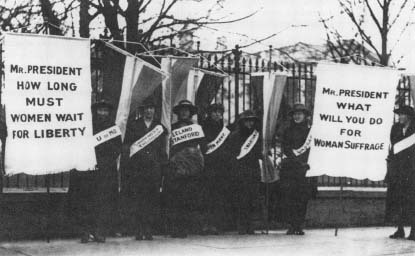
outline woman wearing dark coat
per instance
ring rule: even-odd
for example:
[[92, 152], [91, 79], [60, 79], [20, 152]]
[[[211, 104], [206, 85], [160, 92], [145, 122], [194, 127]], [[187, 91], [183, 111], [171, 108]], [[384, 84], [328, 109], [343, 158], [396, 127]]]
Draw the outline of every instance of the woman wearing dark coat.
[[[223, 230], [224, 226], [225, 200], [227, 192], [227, 180], [229, 166], [227, 165], [229, 157], [226, 148], [226, 140], [230, 131], [224, 126], [223, 117], [224, 107], [220, 104], [215, 103], [210, 105], [207, 112], [207, 118], [203, 121], [202, 126], [208, 146], [207, 152], [204, 152], [205, 168], [203, 178], [203, 197], [206, 219], [202, 230], [202, 234], [218, 234], [219, 230]], [[218, 138], [224, 138], [222, 139], [220, 144]]]
[[[167, 131], [155, 118], [155, 103], [151, 98], [146, 100], [140, 109], [143, 114], [142, 118], [131, 118], [128, 123], [124, 144], [128, 146], [127, 165], [123, 185], [123, 196], [128, 203], [125, 207], [132, 223], [130, 224], [134, 229], [136, 240], [152, 240], [152, 230], [154, 222], [159, 213], [160, 201], [161, 167], [163, 163], [167, 161], [165, 138]], [[147, 144], [143, 143], [139, 151], [135, 152], [131, 152], [131, 146], [145, 136], [150, 134], [155, 134], [154, 140]]]
[[399, 122], [393, 125], [391, 132], [391, 150], [388, 159], [388, 170], [385, 179], [387, 183], [386, 214], [386, 221], [395, 223], [398, 227], [397, 231], [389, 237], [392, 238], [405, 238], [404, 225], [408, 224], [411, 225], [411, 232], [407, 239], [410, 240], [415, 240], [415, 146], [413, 145], [399, 152], [395, 152], [395, 147], [396, 143], [414, 134], [415, 132], [415, 128], [414, 111], [412, 107], [404, 106], [394, 111], [394, 112], [399, 115]]
[[193, 123], [192, 118], [197, 112], [197, 108], [188, 100], [181, 100], [178, 105], [173, 108], [173, 112], [177, 115], [178, 121], [171, 126], [172, 134], [168, 172], [165, 177], [166, 181], [165, 197], [167, 206], [170, 211], [171, 223], [171, 236], [175, 238], [186, 238], [190, 222], [190, 213], [200, 209], [200, 182], [200, 177], [204, 167], [204, 159], [202, 153], [206, 145], [202, 128], [198, 125]]
[[231, 156], [230, 163], [232, 167], [231, 170], [232, 181], [230, 185], [230, 194], [234, 197], [232, 202], [237, 212], [236, 216], [239, 235], [250, 234], [254, 234], [254, 230], [251, 224], [252, 218], [255, 211], [255, 203], [258, 198], [259, 193], [260, 171], [259, 160], [262, 159], [261, 144], [259, 124], [259, 119], [252, 110], [247, 110], [241, 114], [236, 130], [231, 133], [227, 142], [227, 147]]
[[311, 195], [311, 188], [307, 182], [305, 175], [309, 167], [307, 163], [309, 153], [308, 149], [299, 152], [299, 150], [305, 143], [310, 130], [307, 119], [309, 112], [303, 104], [295, 104], [292, 111], [290, 113], [292, 120], [288, 128], [284, 131], [282, 139], [282, 152], [287, 157], [283, 159], [281, 165], [280, 179], [281, 197], [281, 208], [283, 220], [290, 225], [287, 235], [304, 235], [302, 228], [305, 218], [308, 201]]
[[[90, 237], [93, 237], [95, 242], [103, 243], [110, 230], [116, 225], [117, 213], [118, 188], [117, 171], [117, 159], [121, 152], [122, 139], [120, 135], [115, 137], [96, 146], [95, 149], [97, 164], [97, 170], [93, 171], [81, 171], [71, 170], [70, 175], [68, 197], [70, 212], [76, 220], [76, 224], [82, 231], [81, 242], [86, 243], [90, 241]], [[93, 130], [94, 134], [98, 133], [114, 126], [116, 124], [110, 120], [110, 116], [113, 106], [108, 102], [104, 100], [94, 104], [92, 107], [93, 113]]]

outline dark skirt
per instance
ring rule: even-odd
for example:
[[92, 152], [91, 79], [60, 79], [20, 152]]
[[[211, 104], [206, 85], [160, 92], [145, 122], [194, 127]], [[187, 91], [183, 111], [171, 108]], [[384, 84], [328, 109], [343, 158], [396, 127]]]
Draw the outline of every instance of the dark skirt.
[[278, 199], [279, 205], [276, 210], [279, 221], [295, 225], [300, 225], [304, 222], [308, 200], [311, 198], [313, 189], [311, 184], [307, 180], [305, 176], [308, 166], [297, 162], [284, 162], [282, 166], [280, 175]]

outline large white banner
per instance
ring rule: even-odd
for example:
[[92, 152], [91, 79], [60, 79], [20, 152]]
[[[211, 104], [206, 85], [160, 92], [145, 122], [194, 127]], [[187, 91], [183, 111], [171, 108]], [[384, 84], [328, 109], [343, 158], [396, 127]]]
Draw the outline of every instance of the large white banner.
[[307, 175], [314, 176], [326, 174], [332, 176], [345, 176], [360, 179], [382, 180], [386, 172], [386, 160], [388, 153], [391, 127], [393, 123], [393, 112], [397, 86], [399, 79], [399, 72], [395, 69], [340, 64], [319, 64], [316, 70], [317, 82], [313, 117], [311, 150], [309, 158], [310, 169]]
[[29, 174], [42, 174], [54, 172], [67, 171], [73, 168], [80, 170], [94, 169], [96, 162], [92, 133], [91, 94], [90, 49], [90, 39], [82, 39], [22, 34], [6, 34], [4, 39], [5, 85], [2, 95], [2, 102], [5, 106], [6, 120], [8, 135], [6, 142], [5, 157], [5, 169], [7, 174], [11, 174], [23, 172]]

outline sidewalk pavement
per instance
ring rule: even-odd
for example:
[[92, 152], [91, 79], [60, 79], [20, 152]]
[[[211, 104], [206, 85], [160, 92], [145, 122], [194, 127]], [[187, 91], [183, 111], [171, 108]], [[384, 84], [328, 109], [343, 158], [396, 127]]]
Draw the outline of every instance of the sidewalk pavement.
[[334, 237], [334, 229], [306, 230], [306, 236], [287, 236], [284, 231], [272, 231], [269, 235], [260, 234], [239, 236], [235, 234], [229, 234], [218, 236], [191, 236], [185, 239], [175, 239], [157, 235], [153, 241], [135, 241], [132, 237], [116, 238], [108, 238], [105, 244], [90, 243], [81, 245], [77, 239], [63, 240], [53, 240], [49, 243], [42, 241], [30, 241], [4, 242], [0, 243], [0, 255], [23, 256], [78, 255], [102, 255], [106, 256], [153, 255], [207, 256], [222, 255], [252, 255], [256, 256], [267, 255], [300, 255], [337, 256], [350, 255], [357, 256], [374, 255], [378, 256], [401, 255], [415, 255], [415, 241], [389, 239], [388, 236], [394, 232], [394, 228], [388, 227], [373, 227], [369, 228], [351, 228], [339, 229], [338, 235]]

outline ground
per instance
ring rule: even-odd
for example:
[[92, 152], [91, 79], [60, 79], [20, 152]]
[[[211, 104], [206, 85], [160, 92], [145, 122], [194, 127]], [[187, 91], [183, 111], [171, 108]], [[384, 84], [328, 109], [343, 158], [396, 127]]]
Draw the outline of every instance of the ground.
[[171, 256], [178, 255], [182, 256], [191, 255], [203, 256], [226, 255], [253, 255], [257, 256], [266, 255], [316, 255], [321, 256], [328, 255], [332, 256], [349, 255], [357, 256], [370, 255], [415, 255], [415, 241], [389, 239], [388, 235], [394, 232], [394, 228], [387, 227], [349, 228], [339, 229], [336, 237], [334, 229], [306, 230], [306, 236], [286, 236], [284, 231], [272, 231], [269, 235], [262, 234], [239, 236], [235, 234], [228, 234], [220, 236], [191, 236], [185, 239], [174, 239], [160, 236], [156, 236], [153, 241], [135, 241], [131, 237], [119, 238], [109, 238], [105, 244], [90, 243], [81, 245], [78, 240], [73, 239], [67, 240], [53, 240], [49, 243], [42, 241], [30, 241], [4, 242], [0, 243], [0, 255], [9, 255], [13, 256], [22, 255], [30, 256], [67, 255], [106, 255], [110, 256], [145, 255], [167, 255]]

